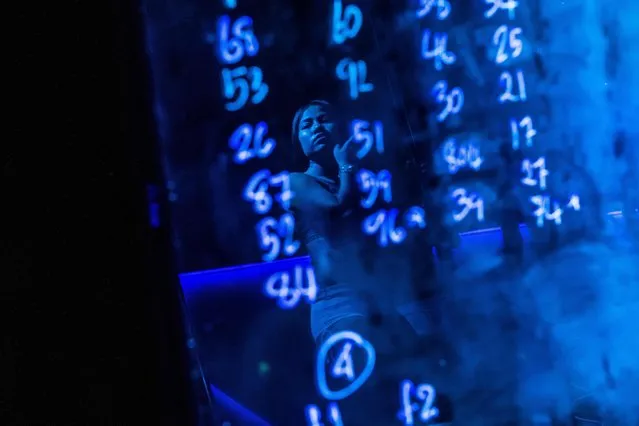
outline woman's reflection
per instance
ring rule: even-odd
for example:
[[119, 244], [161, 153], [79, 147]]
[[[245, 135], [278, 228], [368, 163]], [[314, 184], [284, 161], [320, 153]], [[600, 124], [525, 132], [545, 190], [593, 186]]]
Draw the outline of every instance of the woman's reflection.
[[[354, 412], [363, 407], [355, 407], [374, 386], [380, 415], [389, 417], [388, 421], [397, 422], [395, 406], [399, 384], [384, 365], [384, 358], [397, 359], [396, 355], [405, 355], [414, 342], [414, 333], [407, 322], [398, 312], [395, 295], [402, 292], [401, 287], [409, 284], [400, 277], [410, 272], [400, 270], [394, 271], [394, 280], [390, 271], [371, 271], [362, 259], [362, 245], [366, 244], [362, 231], [358, 189], [356, 180], [357, 170], [356, 146], [351, 138], [346, 139], [332, 107], [328, 102], [315, 100], [299, 109], [293, 121], [292, 134], [294, 149], [302, 152], [309, 165], [304, 173], [290, 173], [291, 189], [294, 193], [291, 206], [296, 222], [296, 232], [309, 252], [319, 289], [316, 301], [311, 307], [311, 331], [318, 347], [332, 335], [340, 331], [355, 331], [373, 344], [378, 355], [378, 361], [373, 378], [348, 401]], [[380, 379], [389, 379], [390, 390], [383, 391], [373, 384]], [[354, 351], [352, 355], [356, 367], [363, 362]], [[361, 414], [370, 421], [371, 411]], [[351, 421], [346, 413], [346, 421]]]

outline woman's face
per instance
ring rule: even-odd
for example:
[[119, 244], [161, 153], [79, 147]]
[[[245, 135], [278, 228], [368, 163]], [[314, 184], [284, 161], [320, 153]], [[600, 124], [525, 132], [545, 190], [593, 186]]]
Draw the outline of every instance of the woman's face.
[[334, 142], [332, 137], [332, 133], [334, 129], [334, 124], [331, 120], [325, 107], [320, 105], [310, 105], [303, 113], [300, 122], [298, 137], [304, 154], [309, 158], [316, 157], [332, 150]]

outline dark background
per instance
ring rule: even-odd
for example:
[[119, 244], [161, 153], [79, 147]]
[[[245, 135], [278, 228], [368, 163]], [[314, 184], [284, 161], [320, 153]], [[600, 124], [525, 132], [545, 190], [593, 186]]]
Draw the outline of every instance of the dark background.
[[94, 2], [34, 5], [9, 12], [20, 40], [9, 44], [4, 104], [7, 111], [3, 149], [3, 227], [1, 243], [4, 272], [2, 282], [2, 312], [10, 318], [3, 320], [1, 413], [6, 425], [188, 425], [195, 424], [192, 386], [189, 382], [176, 274], [172, 268], [166, 221], [153, 231], [149, 225], [146, 185], [162, 182], [155, 147], [155, 126], [150, 120], [150, 94], [136, 2], [112, 1], [101, 6]]

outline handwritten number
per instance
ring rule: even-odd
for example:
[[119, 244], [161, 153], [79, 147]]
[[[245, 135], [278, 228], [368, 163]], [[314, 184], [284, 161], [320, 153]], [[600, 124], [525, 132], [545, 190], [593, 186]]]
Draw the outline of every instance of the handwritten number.
[[306, 417], [308, 426], [343, 426], [341, 414], [339, 408], [335, 402], [333, 402], [328, 405], [328, 419], [331, 423], [321, 423], [321, 412], [316, 405], [308, 405], [306, 408]]
[[466, 218], [473, 209], [477, 209], [477, 220], [481, 223], [484, 219], [484, 207], [483, 200], [476, 193], [467, 193], [465, 189], [459, 188], [453, 191], [452, 196], [456, 201], [458, 206], [462, 207], [462, 210], [456, 213], [453, 213], [453, 218], [455, 222], [459, 222]]
[[[549, 173], [545, 166], [546, 166], [544, 157], [541, 157], [534, 162], [527, 159], [523, 159], [521, 169], [526, 175], [521, 181], [524, 185], [529, 186], [535, 186], [538, 184], [540, 189], [546, 189], [546, 179]], [[538, 168], [538, 179], [534, 177], [535, 171]]]
[[225, 106], [227, 110], [233, 112], [242, 109], [250, 99], [253, 104], [258, 104], [262, 102], [268, 93], [269, 89], [268, 85], [263, 82], [263, 77], [262, 70], [257, 67], [248, 67], [243, 66], [233, 69], [222, 69], [222, 80], [224, 97], [229, 101]]
[[554, 221], [556, 225], [560, 225], [562, 222], [561, 218], [562, 218], [563, 211], [557, 202], [552, 203], [554, 210], [551, 214], [550, 210], [551, 206], [551, 201], [548, 196], [537, 195], [530, 197], [530, 201], [537, 207], [533, 213], [536, 218], [536, 223], [538, 227], [543, 227], [545, 220], [550, 220]]
[[[282, 252], [287, 256], [291, 256], [295, 254], [300, 246], [300, 242], [293, 240], [294, 220], [292, 214], [286, 213], [278, 221], [271, 217], [264, 218], [257, 224], [256, 229], [258, 234], [260, 247], [267, 252], [263, 256], [263, 261], [274, 261]], [[281, 239], [284, 239], [283, 244]]]
[[256, 228], [259, 238], [260, 249], [267, 251], [261, 258], [265, 261], [272, 261], [277, 258], [280, 252], [281, 245], [280, 240], [277, 234], [278, 222], [273, 218], [269, 217], [263, 219], [257, 224]]
[[354, 4], [349, 5], [344, 8], [341, 0], [334, 0], [333, 5], [332, 38], [333, 42], [336, 44], [343, 44], [348, 39], [356, 37], [360, 30], [363, 24], [363, 15], [360, 8]]
[[500, 85], [504, 88], [504, 92], [500, 95], [498, 99], [500, 103], [511, 102], [524, 102], [527, 98], [526, 88], [523, 71], [519, 70], [516, 73], [518, 95], [513, 94], [514, 86], [514, 80], [512, 74], [507, 71], [502, 72], [500, 79]]
[[276, 187], [280, 187], [281, 189], [279, 193], [275, 197], [278, 202], [282, 207], [283, 209], [288, 210], [290, 209], [290, 202], [294, 195], [290, 188], [290, 181], [288, 172], [281, 172], [280, 174], [274, 175], [270, 178], [270, 184]]
[[[493, 36], [493, 44], [498, 46], [497, 54], [495, 60], [496, 64], [501, 64], [510, 58], [516, 58], [522, 53], [523, 47], [523, 43], [520, 38], [523, 31], [520, 27], [509, 29], [507, 25], [501, 25], [496, 31]], [[512, 50], [509, 55], [506, 51], [508, 47]]]
[[268, 124], [261, 122], [254, 127], [250, 124], [243, 124], [236, 129], [229, 139], [229, 147], [235, 151], [234, 161], [238, 164], [242, 164], [253, 158], [266, 158], [272, 153], [275, 147], [275, 142], [272, 138], [265, 139], [268, 129]]
[[354, 142], [361, 144], [361, 148], [357, 152], [357, 157], [361, 159], [365, 157], [371, 150], [375, 146], [376, 151], [380, 154], [384, 153], [384, 133], [383, 124], [378, 121], [373, 122], [372, 125], [368, 121], [356, 119], [351, 123], [353, 138]]
[[421, 19], [428, 15], [433, 9], [435, 6], [437, 9], [436, 15], [438, 20], [444, 20], [450, 15], [451, 9], [451, 3], [447, 0], [420, 0], [420, 7], [417, 12], [417, 17]]
[[292, 309], [298, 304], [302, 297], [305, 297], [309, 303], [313, 302], [316, 298], [317, 292], [317, 285], [312, 267], [303, 267], [297, 264], [293, 271], [293, 279], [291, 279], [291, 275], [289, 271], [283, 271], [277, 272], [269, 277], [265, 284], [264, 288], [266, 295], [277, 300], [278, 306], [283, 309]]
[[274, 175], [266, 168], [257, 172], [250, 178], [243, 191], [243, 198], [252, 203], [255, 213], [260, 214], [267, 214], [271, 209], [273, 202], [272, 198], [268, 191], [271, 185], [277, 187], [281, 188], [280, 194], [276, 195], [276, 199], [285, 210], [288, 210], [290, 206], [290, 201], [294, 195], [290, 189], [289, 172], [284, 172]]
[[406, 237], [406, 230], [401, 227], [396, 227], [396, 221], [398, 214], [398, 209], [392, 209], [388, 211], [382, 209], [366, 218], [362, 224], [363, 231], [368, 235], [372, 235], [377, 233], [378, 239], [378, 244], [382, 247], [386, 247], [389, 243], [400, 244]]
[[471, 142], [458, 144], [455, 138], [449, 138], [444, 144], [442, 150], [442, 154], [445, 161], [448, 165], [448, 169], [449, 173], [454, 174], [463, 167], [469, 167], [475, 171], [479, 170], [484, 161], [480, 154], [480, 149]]
[[367, 195], [361, 201], [360, 203], [362, 207], [367, 209], [372, 207], [379, 197], [381, 191], [384, 202], [388, 203], [392, 202], [392, 196], [391, 181], [392, 177], [390, 172], [386, 170], [383, 170], [376, 174], [368, 169], [363, 169], [357, 174], [357, 179], [360, 191]]
[[537, 132], [533, 125], [532, 117], [527, 116], [518, 122], [512, 118], [510, 121], [511, 132], [512, 146], [514, 150], [519, 149], [520, 145], [520, 129], [524, 129], [526, 131], [524, 133], [525, 143], [527, 147], [532, 147], [534, 138], [537, 134]]
[[444, 121], [448, 116], [458, 114], [461, 110], [464, 104], [464, 92], [458, 87], [453, 88], [449, 94], [448, 91], [448, 83], [444, 80], [439, 80], [432, 89], [432, 94], [438, 104], [445, 104], [444, 108], [437, 116], [438, 123]]
[[[404, 380], [400, 385], [400, 396], [401, 410], [398, 417], [403, 421], [406, 426], [411, 426], [415, 424], [413, 414], [414, 411], [419, 411], [419, 418], [422, 422], [426, 423], [439, 415], [439, 409], [433, 406], [436, 398], [436, 392], [434, 387], [429, 384], [422, 384], [415, 386], [411, 380]], [[423, 401], [421, 408], [416, 403], [412, 403], [411, 398], [413, 394], [419, 401]]]
[[[421, 51], [423, 59], [429, 60], [432, 59], [436, 70], [441, 71], [444, 65], [450, 65], [456, 62], [456, 55], [448, 51], [447, 46], [448, 38], [448, 34], [444, 33], [431, 33], [431, 30], [427, 29], [423, 32]], [[432, 38], [432, 48], [430, 47], [431, 43], [431, 36]]]
[[367, 66], [366, 62], [361, 60], [355, 61], [349, 58], [343, 58], [336, 67], [336, 75], [338, 79], [348, 82], [349, 96], [352, 100], [358, 99], [360, 93], [372, 92], [374, 88], [373, 84], [366, 81], [367, 77]]
[[486, 5], [491, 5], [491, 8], [484, 12], [484, 18], [488, 19], [492, 18], [499, 10], [507, 10], [509, 15], [509, 19], [514, 19], [514, 12], [518, 5], [518, 2], [515, 0], [485, 0]]
[[268, 180], [270, 178], [271, 174], [269, 170], [262, 170], [255, 173], [249, 180], [243, 191], [243, 196], [246, 201], [252, 202], [254, 211], [258, 214], [265, 214], [269, 212], [272, 206], [272, 198], [268, 192], [269, 185]]
[[436, 396], [436, 392], [433, 386], [428, 384], [422, 384], [417, 387], [416, 391], [416, 395], [419, 399], [424, 401], [422, 408], [420, 412], [420, 417], [423, 422], [427, 422], [431, 419], [439, 414], [439, 411], [435, 408], [433, 408], [433, 404]]
[[243, 16], [239, 18], [231, 25], [231, 18], [226, 15], [220, 17], [217, 23], [217, 40], [213, 40], [210, 36], [208, 41], [216, 41], [218, 48], [218, 55], [221, 61], [226, 64], [236, 64], [245, 56], [255, 56], [259, 51], [259, 43], [253, 32], [253, 23], [251, 18], [247, 16]]
[[294, 234], [295, 224], [294, 217], [289, 213], [285, 213], [280, 219], [279, 227], [278, 231], [280, 236], [284, 239], [284, 244], [283, 251], [286, 256], [293, 256], [298, 250], [301, 242], [294, 240]]

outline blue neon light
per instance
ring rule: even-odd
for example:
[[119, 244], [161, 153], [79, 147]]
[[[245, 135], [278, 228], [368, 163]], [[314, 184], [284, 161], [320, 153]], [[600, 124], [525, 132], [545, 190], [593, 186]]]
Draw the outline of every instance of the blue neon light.
[[417, 11], [417, 17], [421, 19], [429, 15], [431, 11], [435, 10], [436, 16], [438, 20], [444, 20], [450, 15], [451, 11], [451, 3], [447, 0], [420, 0], [420, 7]]
[[509, 59], [513, 59], [519, 57], [523, 50], [523, 42], [520, 38], [523, 32], [521, 27], [510, 28], [506, 25], [501, 25], [495, 32], [493, 36], [493, 44], [497, 46], [497, 51], [495, 59], [495, 64], [503, 64]]
[[[500, 86], [505, 90], [498, 98], [498, 103], [515, 102], [525, 102], [527, 99], [527, 95], [525, 79], [523, 71], [518, 70], [515, 72], [516, 78], [516, 90], [515, 87], [515, 79], [509, 71], [505, 71], [501, 73], [499, 81]], [[516, 95], [514, 91], [518, 92]]]
[[[253, 57], [259, 52], [259, 43], [253, 32], [253, 22], [251, 18], [247, 16], [240, 17], [235, 22], [231, 23], [231, 19], [227, 14], [218, 18], [217, 27], [216, 40], [218, 57], [222, 63], [230, 65], [235, 64], [242, 60], [246, 56]], [[212, 37], [208, 36], [207, 39], [212, 41]]]
[[462, 89], [458, 87], [453, 88], [448, 93], [448, 84], [446, 80], [441, 80], [436, 83], [431, 92], [436, 102], [444, 105], [444, 106], [441, 112], [437, 114], [437, 121], [442, 122], [450, 115], [455, 115], [460, 112], [464, 104], [464, 93]]
[[348, 57], [342, 59], [337, 65], [335, 70], [337, 79], [348, 82], [348, 87], [349, 97], [353, 100], [357, 99], [360, 93], [366, 93], [374, 91], [374, 85], [370, 82], [366, 82], [368, 73], [366, 61], [360, 60], [355, 61]]
[[262, 169], [254, 174], [249, 180], [243, 190], [243, 198], [252, 204], [254, 212], [261, 215], [269, 213], [273, 204], [273, 197], [269, 192], [269, 188], [280, 188], [280, 192], [274, 196], [276, 200], [284, 210], [288, 210], [290, 206], [290, 201], [294, 195], [290, 188], [289, 176], [288, 172], [283, 172], [273, 175], [269, 169]]
[[293, 271], [285, 270], [276, 272], [268, 278], [264, 286], [264, 291], [268, 297], [276, 299], [278, 306], [283, 309], [291, 309], [296, 307], [303, 298], [309, 303], [314, 302], [317, 296], [318, 288], [315, 277], [314, 269], [310, 266], [295, 265]]
[[307, 422], [307, 426], [344, 426], [342, 419], [341, 413], [338, 406], [336, 402], [332, 402], [328, 404], [327, 413], [327, 420], [330, 420], [331, 423], [322, 422], [322, 417], [320, 409], [314, 404], [310, 404], [306, 407], [305, 414]]
[[356, 119], [352, 121], [351, 126], [353, 137], [353, 141], [361, 145], [361, 147], [356, 154], [359, 159], [363, 158], [375, 147], [376, 152], [379, 154], [384, 154], [384, 134], [383, 123], [379, 121], [374, 121], [373, 123], [363, 120]]
[[[533, 162], [527, 159], [522, 160], [521, 171], [526, 174], [521, 180], [522, 184], [529, 186], [538, 186], [542, 190], [546, 189], [546, 182], [549, 172], [546, 167], [545, 157], [541, 157]], [[538, 177], [534, 177], [536, 173]]]
[[455, 222], [460, 222], [466, 218], [472, 210], [476, 210], [476, 215], [477, 221], [482, 222], [484, 221], [484, 202], [482, 197], [475, 193], [468, 192], [463, 188], [456, 188], [452, 193], [452, 197], [460, 208], [462, 209], [453, 213], [453, 218]]
[[295, 223], [292, 213], [285, 213], [278, 219], [271, 217], [267, 217], [259, 221], [256, 226], [256, 230], [260, 247], [266, 252], [262, 257], [264, 261], [269, 262], [275, 260], [282, 254], [289, 257], [294, 255], [300, 247], [300, 242], [293, 238]]
[[341, 0], [334, 0], [333, 5], [332, 31], [331, 36], [333, 44], [342, 44], [348, 39], [355, 38], [359, 32], [363, 24], [363, 15], [361, 9], [356, 5], [351, 4], [344, 8]]
[[259, 122], [254, 126], [247, 123], [240, 125], [234, 132], [229, 139], [229, 147], [235, 151], [234, 160], [235, 164], [242, 164], [253, 158], [258, 158], [263, 159], [269, 156], [275, 148], [276, 144], [272, 138], [264, 138], [268, 132], [268, 125], [264, 122]]
[[[318, 352], [316, 366], [316, 375], [318, 388], [322, 396], [326, 399], [335, 401], [344, 399], [351, 395], [356, 391], [368, 380], [374, 369], [376, 357], [375, 350], [372, 345], [359, 334], [351, 331], [342, 331], [332, 335], [323, 343]], [[350, 382], [347, 386], [339, 390], [333, 390], [329, 388], [326, 376], [327, 355], [332, 348], [343, 341], [344, 344], [341, 349], [340, 355], [330, 371], [334, 377], [346, 376]], [[356, 376], [352, 363], [352, 359], [350, 353], [351, 350], [363, 350], [367, 353], [367, 361], [363, 371]]]
[[367, 217], [362, 223], [362, 230], [367, 235], [373, 235], [377, 234], [378, 245], [381, 247], [385, 247], [389, 245], [389, 243], [395, 244], [399, 244], [405, 240], [407, 233], [404, 228], [396, 224], [399, 213], [398, 209], [394, 208], [388, 210], [384, 209], [381, 209]]
[[[436, 390], [431, 384], [420, 384], [416, 386], [411, 380], [403, 380], [400, 385], [400, 403], [401, 409], [397, 417], [407, 426], [411, 426], [415, 424], [414, 413], [418, 412], [418, 418], [422, 423], [427, 423], [439, 415], [439, 409], [433, 406], [436, 395]], [[412, 402], [413, 396], [422, 403], [421, 407], [418, 403]]]
[[479, 170], [484, 161], [483, 157], [481, 155], [479, 146], [472, 141], [466, 142], [459, 142], [454, 138], [450, 138], [443, 144], [442, 151], [442, 156], [448, 167], [448, 172], [451, 174], [456, 174], [460, 169], [467, 168], [477, 171]]
[[263, 74], [261, 68], [254, 66], [249, 67], [243, 66], [231, 69], [227, 68], [222, 69], [221, 73], [224, 97], [228, 101], [225, 105], [226, 110], [232, 112], [237, 111], [246, 106], [249, 101], [253, 104], [259, 104], [265, 99], [269, 91], [269, 87], [263, 80]]
[[498, 11], [503, 10], [507, 11], [509, 19], [514, 19], [515, 15], [515, 10], [519, 4], [517, 0], [484, 0], [487, 5], [491, 5], [491, 8], [484, 12], [484, 18], [488, 19], [492, 18]]
[[248, 424], [256, 426], [270, 426], [270, 424], [231, 398], [219, 389], [212, 385], [209, 385], [212, 398], [218, 407], [221, 407], [221, 414], [222, 414], [231, 418], [227, 419], [240, 424]]
[[[184, 273], [179, 276], [182, 289], [187, 297], [195, 297], [199, 292], [226, 286], [253, 285], [257, 282], [263, 283], [272, 275], [285, 270], [292, 271], [296, 266], [309, 267], [311, 262], [308, 256], [297, 257], [281, 259], [271, 262], [254, 263], [222, 268]], [[475, 230], [459, 234], [461, 246], [498, 246], [502, 240], [502, 232], [500, 227]], [[531, 236], [528, 227], [522, 224], [520, 229], [524, 243], [529, 243]], [[612, 218], [621, 219], [623, 214], [619, 211], [607, 213]], [[571, 205], [578, 205], [578, 200], [571, 196]]]
[[429, 60], [433, 59], [434, 66], [437, 71], [441, 71], [445, 65], [453, 65], [456, 61], [456, 55], [447, 49], [448, 35], [447, 33], [432, 33], [430, 29], [427, 29], [423, 32], [421, 48], [421, 54], [424, 59]]
[[524, 118], [518, 121], [514, 119], [510, 119], [511, 134], [511, 138], [512, 148], [516, 150], [520, 148], [520, 129], [524, 129], [524, 133], [525, 143], [526, 147], [533, 147], [533, 140], [537, 133], [536, 129], [534, 128], [532, 118], [529, 116], [525, 116]]
[[366, 209], [370, 208], [375, 204], [379, 197], [380, 193], [385, 203], [392, 203], [392, 178], [391, 173], [387, 170], [381, 170], [380, 172], [376, 173], [366, 169], [361, 169], [357, 176], [357, 180], [360, 190], [365, 196], [360, 202], [361, 206]]

